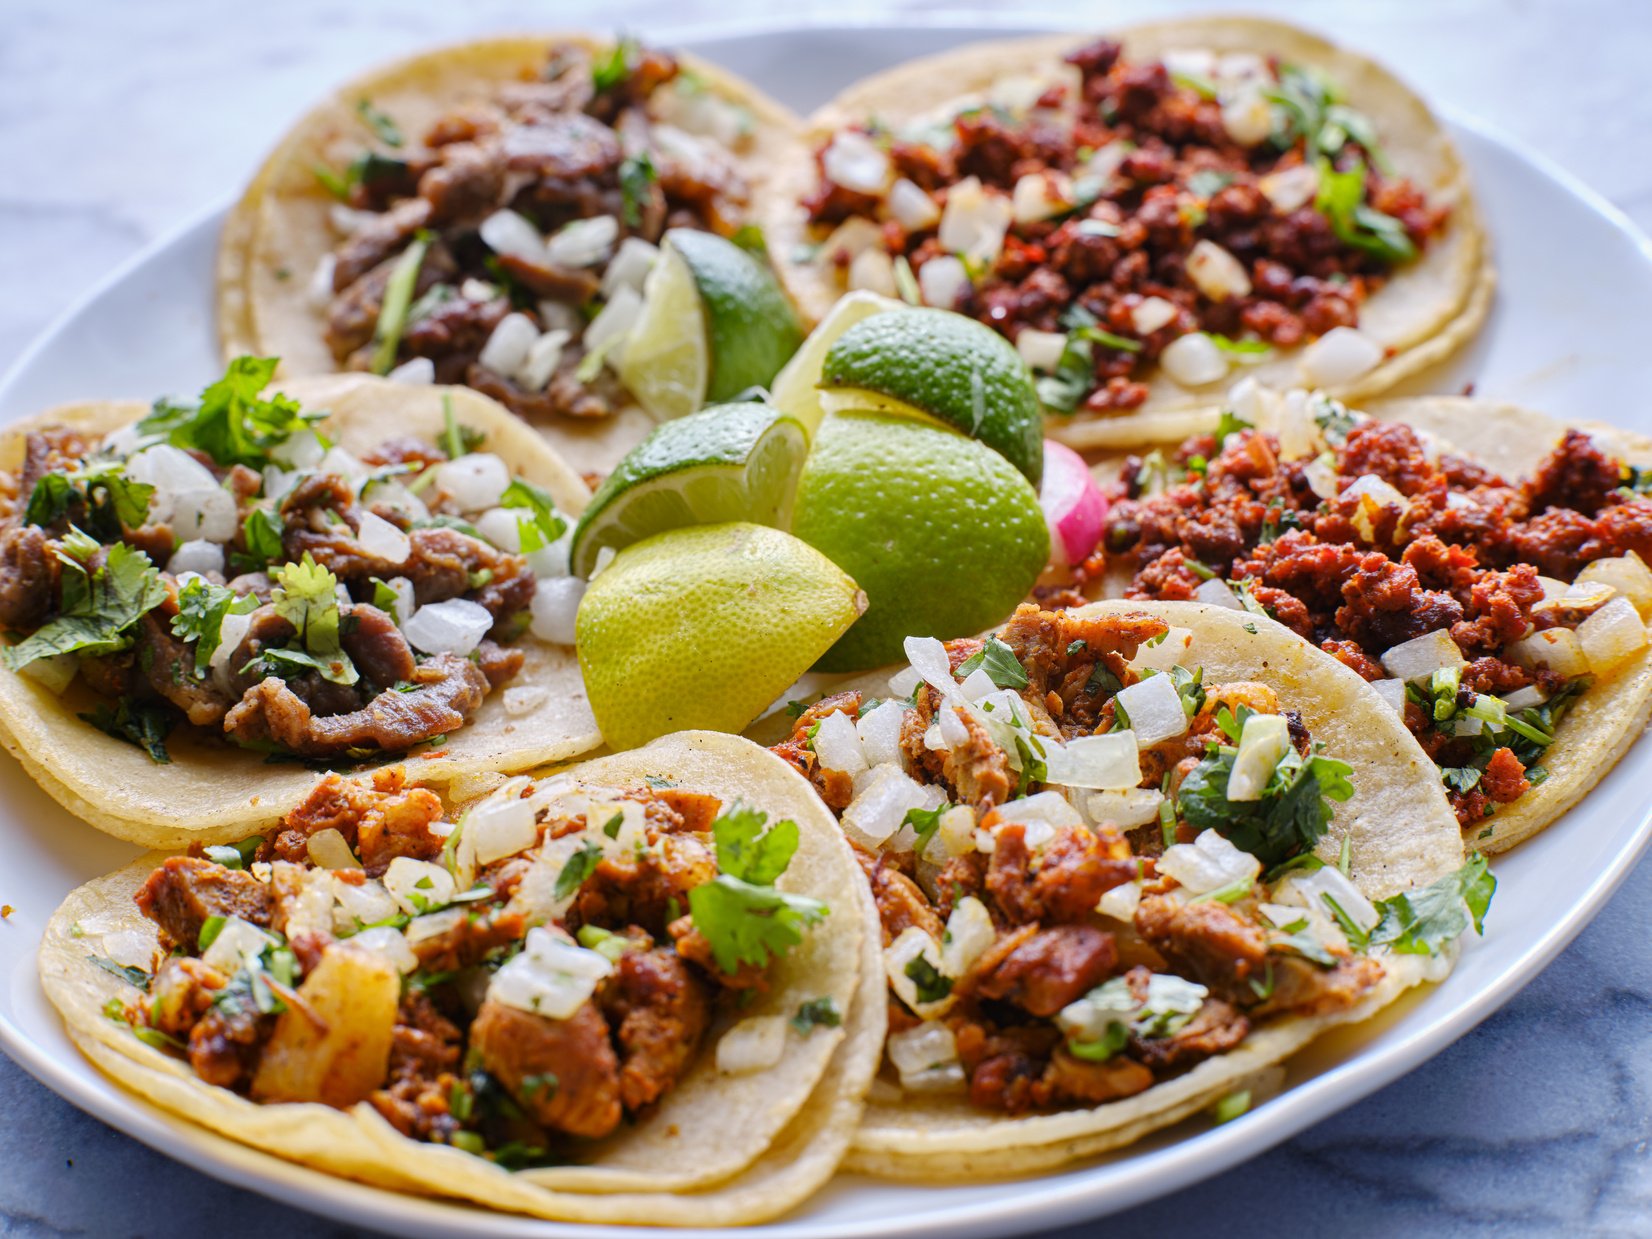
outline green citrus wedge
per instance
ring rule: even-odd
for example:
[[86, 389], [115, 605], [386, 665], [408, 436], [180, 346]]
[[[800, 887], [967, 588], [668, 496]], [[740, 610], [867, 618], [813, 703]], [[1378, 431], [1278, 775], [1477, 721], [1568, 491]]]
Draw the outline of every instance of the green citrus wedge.
[[660, 255], [644, 284], [642, 312], [624, 344], [617, 368], [621, 380], [645, 409], [661, 420], [683, 416], [707, 404], [730, 400], [745, 390], [770, 383], [801, 342], [802, 331], [792, 307], [771, 269], [761, 258], [714, 234], [675, 228], [664, 235]]
[[1031, 375], [1013, 345], [989, 327], [949, 310], [917, 308], [898, 313], [873, 314], [852, 325], [827, 349], [819, 377], [820, 403], [828, 412], [858, 408], [921, 415], [967, 434], [1001, 454], [1036, 486], [1041, 479], [1043, 422]]
[[855, 582], [821, 553], [785, 532], [747, 522], [673, 529], [624, 548], [590, 584], [576, 618], [577, 647], [587, 693], [604, 738], [614, 750], [635, 747], [661, 735], [691, 727], [738, 732], [771, 705], [862, 614], [867, 602]]
[[599, 487], [575, 529], [570, 545], [570, 566], [576, 576], [589, 577], [604, 546], [619, 550], [671, 528], [742, 520], [777, 527], [787, 525], [792, 491], [808, 445], [800, 423], [763, 403], [745, 402], [712, 406], [658, 426], [622, 460]]
[[832, 345], [853, 325], [872, 315], [906, 308], [904, 303], [866, 290], [855, 290], [839, 299], [776, 377], [771, 389], [771, 400], [776, 407], [799, 420], [812, 436], [824, 415], [817, 386], [825, 358]]
[[868, 611], [816, 664], [823, 671], [863, 670], [899, 660], [906, 635], [953, 637], [973, 634], [1003, 620], [1033, 587], [1050, 554], [1049, 532], [1035, 490], [1002, 456], [966, 436], [913, 419], [879, 413], [847, 412], [830, 415], [821, 425], [799, 480], [792, 531], [854, 577], [868, 597]]

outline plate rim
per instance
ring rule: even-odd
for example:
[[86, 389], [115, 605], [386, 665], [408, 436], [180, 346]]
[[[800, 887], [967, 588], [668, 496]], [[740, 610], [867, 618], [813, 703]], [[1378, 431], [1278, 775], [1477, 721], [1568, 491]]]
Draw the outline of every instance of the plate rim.
[[[1652, 805], [1646, 805], [1625, 844], [1594, 874], [1580, 897], [1533, 942], [1506, 972], [1388, 1048], [1365, 1050], [1293, 1087], [1301, 1100], [1290, 1107], [1264, 1107], [1229, 1123], [1145, 1154], [1124, 1181], [1097, 1185], [1076, 1174], [1067, 1181], [1044, 1177], [1027, 1180], [1044, 1186], [1036, 1203], [1014, 1190], [1004, 1199], [942, 1205], [915, 1218], [789, 1219], [749, 1228], [678, 1228], [674, 1233], [710, 1238], [773, 1230], [802, 1239], [853, 1239], [938, 1232], [943, 1226], [950, 1235], [1008, 1234], [1098, 1217], [1165, 1195], [1250, 1160], [1403, 1076], [1443, 1051], [1515, 997], [1598, 915], [1652, 842]], [[115, 1086], [105, 1093], [101, 1073], [86, 1079], [33, 1040], [0, 1009], [0, 1050], [59, 1097], [124, 1134], [204, 1174], [307, 1212], [330, 1208], [354, 1223], [408, 1233], [526, 1234], [606, 1239], [638, 1233], [636, 1228], [551, 1221], [370, 1187], [267, 1154], [178, 1119]], [[660, 39], [689, 47], [812, 31], [922, 31], [980, 35], [1070, 27], [1060, 16], [965, 12], [945, 10], [855, 20], [775, 17], [664, 27]], [[0, 407], [8, 403], [23, 377], [73, 323], [134, 274], [206, 229], [217, 227], [238, 195], [226, 193], [193, 213], [124, 260], [61, 311], [26, 345], [0, 379]], [[1502, 128], [1451, 105], [1429, 104], [1451, 128], [1473, 135], [1564, 191], [1631, 245], [1652, 269], [1652, 240], [1620, 208], [1549, 156], [1514, 139]], [[200, 1163], [183, 1156], [196, 1148], [210, 1154]]]

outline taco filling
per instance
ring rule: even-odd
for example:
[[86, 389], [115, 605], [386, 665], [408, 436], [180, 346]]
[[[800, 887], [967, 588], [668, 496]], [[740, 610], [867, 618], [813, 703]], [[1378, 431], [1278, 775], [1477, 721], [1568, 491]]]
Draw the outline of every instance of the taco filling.
[[1371, 120], [1342, 100], [1335, 83], [1313, 68], [1247, 53], [1180, 50], [1146, 61], [1127, 58], [1120, 42], [1103, 38], [1065, 55], [1066, 73], [1048, 78], [1006, 77], [984, 98], [945, 108], [894, 132], [871, 120], [833, 133], [816, 151], [817, 180], [803, 205], [819, 245], [811, 260], [849, 288], [863, 288], [969, 314], [1009, 337], [1038, 375], [1042, 403], [1058, 413], [1130, 411], [1147, 401], [1154, 366], [1185, 388], [1221, 379], [1231, 366], [1314, 341], [1301, 360], [1314, 383], [1346, 383], [1383, 361], [1384, 347], [1358, 330], [1362, 305], [1398, 267], [1413, 262], [1444, 228], [1452, 204], [1431, 202], [1411, 181], [1394, 174]]
[[[329, 776], [269, 834], [164, 860], [136, 892], [137, 907], [158, 929], [157, 966], [121, 970], [145, 993], [104, 1010], [143, 1041], [185, 1060], [202, 1081], [264, 1103], [317, 1102], [343, 1109], [365, 1100], [404, 1136], [454, 1146], [511, 1167], [575, 1160], [585, 1146], [650, 1113], [703, 1054], [714, 1052], [719, 1073], [740, 1074], [772, 1068], [786, 1053], [788, 1039], [843, 1016], [827, 998], [790, 1021], [780, 1015], [739, 1017], [749, 997], [768, 988], [770, 968], [829, 913], [824, 902], [775, 887], [799, 846], [798, 824], [678, 786], [599, 788], [562, 778], [512, 780], [453, 822], [431, 790], [407, 786], [400, 767], [376, 771], [370, 784]], [[726, 1015], [731, 1023], [713, 1042], [712, 1025]]]
[[809, 706], [777, 751], [810, 778], [855, 847], [880, 909], [892, 1002], [887, 1060], [906, 1094], [964, 1092], [976, 1107], [1008, 1114], [1105, 1103], [1134, 1095], [1242, 1044], [1253, 1029], [1290, 1016], [1336, 1014], [1356, 1007], [1382, 980], [1386, 953], [1437, 954], [1484, 914], [1494, 883], [1479, 856], [1430, 887], [1373, 902], [1347, 877], [1347, 863], [1327, 866], [1311, 851], [1330, 829], [1336, 804], [1354, 795], [1355, 769], [1316, 746], [1299, 715], [1262, 682], [1205, 683], [1202, 668], [1179, 663], [1193, 635], [1143, 611], [1088, 616], [1024, 605], [998, 635], [982, 640], [908, 639], [912, 667], [893, 676], [886, 700], [851, 692]]
[[626, 402], [617, 381], [602, 363], [639, 316], [641, 288], [666, 228], [683, 227], [733, 236], [745, 222], [750, 188], [734, 154], [750, 146], [753, 119], [739, 104], [718, 95], [669, 55], [623, 40], [598, 57], [571, 43], [553, 47], [538, 79], [493, 84], [419, 133], [406, 133], [367, 99], [359, 107], [374, 144], [345, 166], [317, 166], [316, 174], [340, 200], [329, 215], [338, 242], [307, 277], [312, 302], [325, 320], [325, 342], [339, 368], [373, 371], [399, 380], [467, 384], [526, 417], [604, 418]]
[[7, 666], [63, 695], [78, 677], [97, 704], [81, 718], [167, 762], [167, 737], [178, 725], [256, 751], [328, 762], [382, 757], [453, 734], [523, 667], [523, 640], [572, 643], [572, 618], [566, 603], [566, 522], [547, 493], [521, 477], [473, 431], [450, 418], [440, 443], [394, 436], [360, 457], [330, 441], [318, 425], [327, 415], [280, 394], [262, 395], [276, 360], [242, 357], [195, 402], [157, 401], [147, 418], [104, 436], [63, 424], [30, 431], [19, 473], [0, 476], [0, 623], [13, 639], [0, 653]]
[[[1569, 430], [1529, 479], [1507, 479], [1445, 450], [1404, 424], [1372, 420], [1322, 396], [1292, 391], [1277, 412], [1267, 399], [1243, 383], [1235, 396], [1218, 432], [1125, 463], [1104, 536], [1105, 550], [1132, 571], [1127, 598], [1188, 599], [1265, 613], [1314, 642], [1378, 686], [1437, 765], [1462, 826], [1474, 827], [1548, 777], [1544, 758], [1567, 711], [1596, 680], [1616, 675], [1647, 649], [1645, 615], [1652, 610], [1652, 500], [1641, 472], [1604, 452], [1586, 433]], [[1277, 417], [1278, 434], [1255, 428], [1263, 417]]]

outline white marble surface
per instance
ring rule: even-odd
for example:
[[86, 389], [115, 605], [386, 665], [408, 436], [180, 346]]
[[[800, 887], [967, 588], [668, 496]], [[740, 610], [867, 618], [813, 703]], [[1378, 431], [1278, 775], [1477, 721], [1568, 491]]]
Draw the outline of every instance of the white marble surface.
[[[0, 369], [58, 312], [140, 247], [234, 191], [284, 125], [323, 87], [380, 58], [450, 37], [544, 25], [619, 27], [647, 32], [792, 15], [833, 21], [900, 8], [941, 21], [941, 6], [732, 0], [381, 3], [308, 0], [237, 6], [122, 0], [0, 0]], [[1535, 983], [1486, 1024], [1412, 1075], [1237, 1171], [1105, 1223], [1108, 1235], [1416, 1234], [1466, 1236], [1652, 1235], [1652, 951], [1652, 861], [1635, 871], [1599, 918]], [[1291, 13], [1385, 57], [1436, 100], [1477, 114], [1563, 164], [1651, 229], [1652, 7], [1641, 0], [1329, 0], [1297, 5], [1253, 2], [1247, 8]], [[0, 1057], [0, 1236], [345, 1235], [345, 1230], [206, 1179], [83, 1116]], [[1060, 6], [1074, 25], [1209, 6], [1140, 2]]]

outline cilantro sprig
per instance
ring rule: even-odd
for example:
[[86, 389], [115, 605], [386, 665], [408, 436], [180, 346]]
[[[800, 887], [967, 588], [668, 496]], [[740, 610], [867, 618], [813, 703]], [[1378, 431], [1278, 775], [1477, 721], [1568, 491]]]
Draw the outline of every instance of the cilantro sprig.
[[822, 901], [778, 890], [772, 883], [785, 871], [797, 849], [800, 836], [796, 822], [786, 818], [766, 827], [767, 814], [736, 804], [712, 823], [720, 876], [689, 891], [688, 898], [693, 924], [710, 945], [717, 965], [726, 973], [736, 973], [742, 965], [763, 967], [803, 941], [803, 930], [827, 916], [828, 908]]
[[160, 399], [154, 405], [151, 413], [137, 425], [141, 436], [158, 435], [173, 446], [205, 452], [218, 466], [239, 464], [261, 469], [268, 461], [270, 451], [321, 418], [323, 414], [305, 414], [296, 400], [276, 392], [265, 400], [260, 394], [273, 377], [279, 359], [244, 356], [232, 360], [222, 378], [205, 388], [198, 401], [192, 403]]

